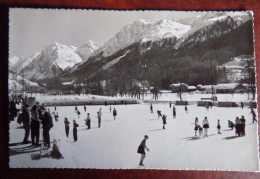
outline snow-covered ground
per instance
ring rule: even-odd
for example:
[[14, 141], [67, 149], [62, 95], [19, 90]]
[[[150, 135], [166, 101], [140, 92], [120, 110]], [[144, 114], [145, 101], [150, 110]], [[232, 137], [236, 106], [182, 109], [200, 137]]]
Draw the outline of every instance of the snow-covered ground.
[[[149, 104], [141, 104], [132, 105], [119, 105], [111, 107], [117, 109], [118, 115], [115, 121], [109, 110], [109, 106], [87, 106], [87, 112], [84, 112], [82, 105], [78, 107], [81, 113], [80, 119], [76, 114], [74, 106], [70, 106], [56, 107], [60, 117], [57, 123], [53, 119], [54, 127], [50, 130], [51, 140], [56, 139], [60, 150], [64, 158], [59, 160], [50, 158], [42, 158], [39, 160], [31, 160], [31, 154], [39, 153], [39, 151], [33, 152], [29, 152], [40, 148], [30, 148], [30, 144], [10, 146], [11, 151], [22, 151], [25, 153], [10, 155], [10, 168], [28, 167], [39, 168], [37, 167], [60, 168], [66, 167], [77, 168], [126, 168], [135, 169], [139, 167], [140, 154], [137, 153], [137, 149], [145, 134], [149, 136], [146, 144], [150, 151], [144, 161], [145, 167], [141, 168], [181, 169], [224, 170], [230, 170], [255, 171], [259, 170], [257, 124], [252, 124], [251, 114], [249, 108], [228, 108], [214, 107], [208, 111], [203, 107], [198, 107], [195, 105], [188, 105], [188, 113], [186, 113], [183, 106], [176, 106], [177, 112], [177, 118], [173, 119], [172, 114], [172, 110], [167, 103], [163, 103], [153, 104], [155, 113], [150, 113], [150, 109]], [[235, 137], [235, 131], [228, 128], [228, 120], [234, 121], [236, 116], [240, 117], [244, 115], [246, 119], [246, 137]], [[194, 135], [194, 119], [198, 116], [200, 125], [205, 116], [208, 117], [210, 126], [209, 131], [209, 136], [205, 138], [196, 138]], [[16, 127], [21, 126], [14, 121], [10, 123], [10, 144], [23, 141], [24, 130]], [[78, 132], [78, 141], [73, 143], [72, 126], [72, 122], [74, 118], [79, 125]], [[163, 114], [167, 114], [167, 122], [165, 131], [162, 128], [162, 119], [157, 117], [156, 110], [161, 110]], [[70, 131], [69, 138], [65, 137], [64, 117], [68, 118], [70, 122]], [[97, 117], [96, 119], [98, 109], [102, 107], [102, 121], [101, 128], [98, 128]], [[92, 119], [91, 125], [91, 129], [87, 130], [84, 120], [89, 112]], [[217, 119], [220, 119], [222, 135], [217, 133]], [[52, 113], [55, 107], [50, 107]]]

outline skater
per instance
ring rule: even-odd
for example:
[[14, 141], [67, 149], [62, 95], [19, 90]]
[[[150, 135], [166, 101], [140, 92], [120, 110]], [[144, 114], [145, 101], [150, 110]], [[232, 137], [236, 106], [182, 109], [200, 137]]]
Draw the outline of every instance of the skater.
[[79, 125], [75, 122], [77, 121], [73, 120], [73, 134], [74, 142], [76, 142], [78, 138], [77, 137], [77, 128]]
[[50, 130], [53, 126], [52, 118], [50, 113], [47, 111], [43, 110], [44, 114], [43, 112], [43, 117], [42, 124], [43, 132], [44, 146], [48, 147], [49, 149], [50, 147], [50, 137], [49, 132]]
[[116, 120], [117, 112], [115, 108], [114, 108], [113, 112], [114, 120]]
[[240, 117], [236, 117], [235, 122], [235, 127], [236, 131], [235, 129], [235, 134], [239, 136], [241, 135], [241, 124], [240, 126], [241, 122], [239, 118]]
[[66, 117], [65, 117], [64, 121], [65, 127], [65, 132], [68, 139], [69, 133], [69, 125], [70, 123]]
[[217, 127], [218, 131], [218, 134], [221, 134], [220, 129], [221, 129], [220, 120], [218, 119]]
[[241, 100], [241, 108], [243, 109], [244, 104], [243, 103]]
[[77, 106], [76, 104], [75, 109], [76, 113], [78, 111]]
[[86, 109], [87, 109], [85, 105], [84, 106], [84, 110], [86, 113]]
[[79, 110], [77, 110], [78, 119], [79, 117], [80, 119], [80, 114], [81, 114]]
[[34, 105], [31, 110], [31, 133], [32, 145], [40, 146], [39, 142], [40, 128], [40, 124], [39, 117], [37, 109], [37, 107], [38, 106]]
[[195, 132], [195, 136], [197, 136], [197, 133], [199, 125], [195, 122], [195, 127], [194, 128]]
[[188, 109], [186, 104], [185, 107], [186, 108], [184, 108], [186, 113], [188, 113]]
[[97, 113], [98, 121], [98, 126], [100, 129], [101, 125], [101, 115], [102, 117], [101, 107], [100, 109]]
[[58, 122], [58, 118], [59, 118], [58, 112], [53, 116], [55, 117], [55, 121]]
[[231, 128], [232, 131], [233, 129], [235, 126], [235, 125], [232, 121], [228, 120], [228, 127]]
[[159, 117], [162, 117], [161, 111], [157, 110], [158, 118], [159, 120]]
[[207, 104], [206, 106], [207, 112], [209, 109], [209, 104]]
[[240, 120], [241, 124], [241, 135], [244, 136], [245, 136], [245, 128], [246, 120], [243, 115]]
[[198, 125], [199, 124], [198, 117], [195, 117], [195, 126], [197, 124]]
[[26, 104], [26, 106], [25, 104], [22, 110], [22, 112], [18, 117], [18, 121], [16, 122], [20, 123], [18, 124], [23, 123], [24, 131], [25, 129], [24, 139], [22, 143], [25, 144], [29, 143], [28, 138], [29, 138], [30, 130], [30, 115], [28, 109], [29, 105]]
[[112, 109], [110, 105], [110, 114]]
[[252, 118], [253, 122], [252, 122], [253, 124], [255, 120], [257, 122], [256, 118], [256, 114], [253, 109], [254, 108], [251, 108], [251, 112], [250, 113], [252, 114]]
[[173, 108], [173, 118], [176, 118], [176, 109], [174, 105]]
[[85, 119], [87, 127], [89, 127], [86, 129], [90, 129], [91, 127], [91, 120], [90, 115], [91, 114], [87, 113], [87, 118]]
[[203, 128], [199, 125], [198, 126], [199, 134], [199, 138], [202, 136], [203, 132]]
[[202, 123], [202, 125], [204, 129], [204, 138], [205, 136], [208, 137], [207, 133], [208, 134], [209, 123], [207, 118], [206, 116]]
[[141, 155], [141, 159], [139, 165], [140, 166], [144, 166], [143, 162], [146, 156], [145, 149], [148, 151], [150, 150], [146, 147], [146, 141], [148, 138], [147, 134], [146, 136], [145, 134], [144, 138], [138, 148], [137, 153], [140, 153]]
[[150, 106], [150, 112], [153, 113], [153, 107], [151, 103]]
[[168, 116], [164, 115], [162, 116], [163, 124], [163, 129], [165, 129], [165, 124], [167, 124], [166, 121], [166, 117]]
[[54, 108], [56, 112], [57, 107], [56, 109], [56, 104]]

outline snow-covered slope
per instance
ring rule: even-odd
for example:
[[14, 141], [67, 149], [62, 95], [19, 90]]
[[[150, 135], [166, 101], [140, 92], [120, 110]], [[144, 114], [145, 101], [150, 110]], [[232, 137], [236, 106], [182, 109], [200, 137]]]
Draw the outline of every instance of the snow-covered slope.
[[9, 63], [9, 69], [15, 72], [20, 73], [21, 73], [22, 69], [29, 65], [32, 61], [40, 55], [40, 54], [41, 53], [37, 52], [28, 57], [15, 57], [17, 56], [10, 58]]
[[69, 67], [73, 67], [76, 64], [82, 62], [82, 60], [79, 55], [75, 52], [77, 48], [76, 46], [69, 46], [60, 44], [56, 42], [45, 47], [37, 57], [33, 59], [31, 63], [27, 65], [24, 69], [24, 74], [25, 78], [35, 80], [50, 78], [60, 73], [65, 69]]
[[66, 69], [74, 67], [75, 65], [87, 60], [90, 55], [99, 47], [98, 43], [92, 41], [88, 41], [87, 43], [79, 47], [75, 46], [71, 46], [65, 45], [55, 42], [47, 46], [40, 52], [34, 54], [29, 57], [23, 58], [25, 57], [13, 57], [9, 59], [9, 66], [10, 70], [21, 73], [22, 69], [24, 74], [25, 78], [33, 80], [39, 80], [52, 77], [58, 75]]
[[[176, 49], [179, 48], [182, 43], [192, 34], [197, 31], [201, 30], [206, 27], [211, 26], [212, 24], [226, 20], [227, 18], [232, 19], [237, 26], [238, 26], [246, 22], [251, 19], [251, 14], [248, 13], [250, 12], [241, 11], [243, 12], [213, 12], [211, 13], [205, 12], [201, 15], [199, 15], [195, 17], [190, 17], [178, 20], [178, 22], [183, 24], [190, 25], [191, 27], [191, 29], [182, 35], [182, 36], [179, 40], [179, 41], [175, 46]], [[206, 40], [206, 39], [207, 38], [203, 39]]]
[[100, 48], [100, 44], [97, 43], [93, 41], [89, 40], [86, 44], [82, 45], [77, 48], [76, 53], [78, 53], [80, 57], [81, 57], [84, 62], [87, 61], [88, 58], [93, 52], [99, 48]]
[[130, 24], [126, 26], [121, 30], [112, 38], [107, 42], [92, 55], [94, 55], [103, 52], [103, 56], [107, 56], [111, 55], [117, 51], [126, 47], [136, 42], [141, 41], [141, 42], [152, 41], [160, 40], [164, 38], [170, 37], [174, 37], [179, 38], [185, 33], [191, 29], [190, 25], [187, 25], [181, 24], [172, 20], [167, 20], [164, 19], [155, 21], [149, 20], [143, 20], [135, 21]]
[[25, 87], [36, 87], [40, 86], [36, 83], [30, 81], [26, 79], [21, 76], [10, 70], [9, 69], [8, 84], [8, 89], [11, 90], [15, 90], [13, 91], [20, 90]]

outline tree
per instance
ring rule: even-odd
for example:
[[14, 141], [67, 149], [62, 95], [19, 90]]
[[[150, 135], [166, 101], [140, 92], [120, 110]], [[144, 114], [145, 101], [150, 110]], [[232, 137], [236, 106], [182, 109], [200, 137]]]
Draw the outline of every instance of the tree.
[[246, 77], [246, 81], [251, 92], [253, 97], [253, 100], [255, 100], [255, 93], [256, 89], [255, 82], [255, 71], [254, 58], [251, 59], [246, 61], [247, 63], [247, 65], [245, 67]]

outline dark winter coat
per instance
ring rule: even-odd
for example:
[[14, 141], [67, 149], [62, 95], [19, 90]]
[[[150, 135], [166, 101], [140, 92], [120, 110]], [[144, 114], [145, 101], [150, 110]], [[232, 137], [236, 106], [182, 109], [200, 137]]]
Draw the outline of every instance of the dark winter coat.
[[53, 125], [52, 118], [50, 113], [46, 111], [43, 116], [42, 125], [43, 128], [45, 129], [49, 129], [53, 127]]
[[18, 116], [17, 122], [20, 123], [18, 124], [23, 123], [24, 128], [30, 128], [30, 115], [28, 110], [24, 109], [23, 108], [23, 112]]
[[137, 153], [144, 154], [145, 154], [146, 143], [146, 139], [143, 139], [141, 143], [138, 148]]
[[113, 110], [113, 116], [117, 116], [117, 111], [115, 110]]
[[166, 124], [166, 116], [164, 116], [162, 117], [163, 123], [164, 124]]

